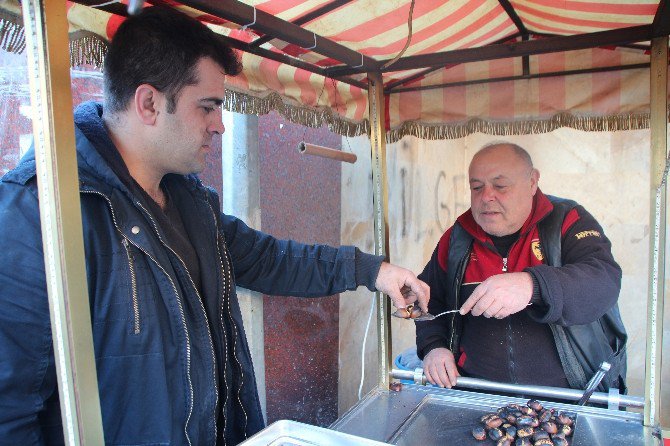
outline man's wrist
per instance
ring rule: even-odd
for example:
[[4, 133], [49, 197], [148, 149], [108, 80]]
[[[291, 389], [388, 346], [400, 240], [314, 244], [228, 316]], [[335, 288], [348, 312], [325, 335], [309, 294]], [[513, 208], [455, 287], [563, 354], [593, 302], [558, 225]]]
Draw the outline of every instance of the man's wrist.
[[363, 285], [367, 287], [371, 291], [376, 291], [376, 282], [384, 257], [368, 254], [361, 251], [357, 248], [355, 248], [355, 259], [354, 263], [355, 269], [355, 281], [358, 286]]
[[533, 273], [529, 271], [525, 271], [530, 275], [532, 282], [532, 288], [533, 286], [531, 298], [529, 303], [534, 304], [538, 304], [542, 303], [541, 291], [538, 280], [537, 279]]

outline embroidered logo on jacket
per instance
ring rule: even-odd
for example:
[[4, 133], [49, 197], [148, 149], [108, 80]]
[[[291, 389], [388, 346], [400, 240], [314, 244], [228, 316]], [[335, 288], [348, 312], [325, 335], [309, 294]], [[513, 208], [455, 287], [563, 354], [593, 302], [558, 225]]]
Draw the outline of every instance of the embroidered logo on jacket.
[[531, 243], [531, 249], [536, 258], [540, 261], [543, 261], [543, 256], [539, 240], [533, 240]]
[[601, 237], [601, 235], [599, 231], [593, 230], [587, 230], [576, 234], [575, 237], [578, 239], [582, 239], [589, 236]]

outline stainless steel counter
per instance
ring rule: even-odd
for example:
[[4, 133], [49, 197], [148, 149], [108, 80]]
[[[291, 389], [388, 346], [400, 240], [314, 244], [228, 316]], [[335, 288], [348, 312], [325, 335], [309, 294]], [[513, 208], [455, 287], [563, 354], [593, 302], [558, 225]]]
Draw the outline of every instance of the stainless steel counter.
[[[509, 403], [526, 403], [526, 399], [409, 384], [404, 384], [401, 391], [395, 392], [378, 389], [374, 390], [343, 416], [331, 425], [330, 429], [364, 438], [397, 445], [443, 446], [448, 445], [479, 445], [492, 444], [492, 441], [480, 442], [471, 437], [471, 429], [478, 424], [481, 416]], [[643, 414], [629, 412], [543, 401], [546, 407], [577, 413], [574, 435], [570, 440], [572, 446], [649, 446], [661, 444], [659, 430], [643, 427]]]

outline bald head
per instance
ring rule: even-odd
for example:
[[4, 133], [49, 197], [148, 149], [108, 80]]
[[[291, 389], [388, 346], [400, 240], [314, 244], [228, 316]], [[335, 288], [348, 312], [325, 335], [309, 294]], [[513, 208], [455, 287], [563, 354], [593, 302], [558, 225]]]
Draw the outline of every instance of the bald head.
[[496, 236], [502, 236], [515, 233], [521, 228], [532, 210], [533, 198], [537, 190], [539, 177], [539, 172], [533, 168], [532, 161], [529, 154], [518, 145], [504, 142], [489, 144], [476, 153], [470, 164], [469, 173], [469, 178], [471, 193], [471, 211], [476, 222], [489, 234]]
[[474, 162], [475, 158], [479, 155], [484, 155], [493, 151], [501, 150], [506, 151], [511, 155], [518, 157], [519, 161], [525, 165], [529, 170], [533, 168], [533, 164], [532, 159], [528, 152], [520, 146], [516, 144], [505, 142], [492, 142], [482, 147], [474, 156], [472, 161]]

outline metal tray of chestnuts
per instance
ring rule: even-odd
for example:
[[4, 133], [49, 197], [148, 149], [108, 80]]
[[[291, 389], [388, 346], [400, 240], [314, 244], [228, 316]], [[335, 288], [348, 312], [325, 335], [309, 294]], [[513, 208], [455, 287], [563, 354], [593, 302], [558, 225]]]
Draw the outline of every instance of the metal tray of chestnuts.
[[613, 410], [601, 407], [583, 406], [567, 403], [529, 399], [519, 397], [405, 384], [393, 391], [374, 390], [329, 428], [339, 431], [400, 446], [434, 446], [466, 445], [479, 446], [562, 446], [566, 445], [575, 446], [632, 446], [661, 445], [657, 429], [644, 427], [642, 413]]

